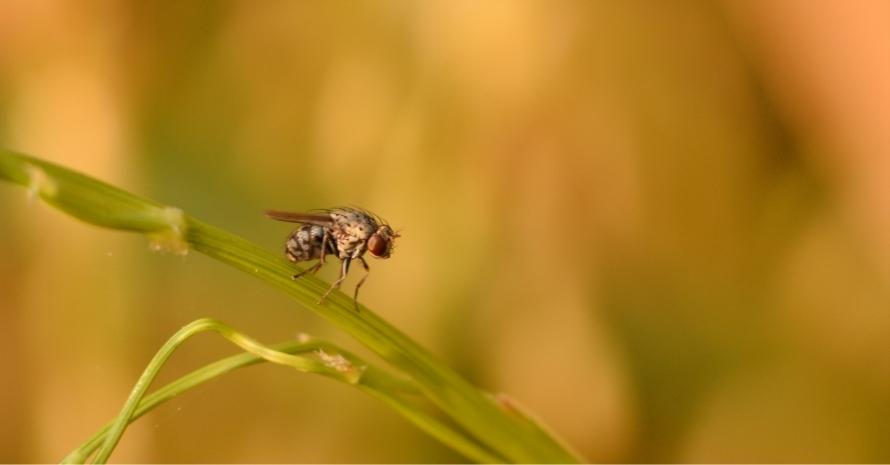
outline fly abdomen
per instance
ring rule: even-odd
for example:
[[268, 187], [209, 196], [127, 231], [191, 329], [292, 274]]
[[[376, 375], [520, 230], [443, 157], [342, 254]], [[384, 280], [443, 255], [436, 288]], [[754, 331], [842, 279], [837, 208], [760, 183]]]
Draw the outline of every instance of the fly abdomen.
[[[285, 252], [286, 256], [290, 261], [297, 262], [305, 261], [320, 258], [323, 248], [324, 230], [323, 226], [306, 224], [297, 229], [291, 234], [286, 243]], [[335, 253], [333, 242], [329, 236], [327, 247], [324, 247], [326, 254]]]

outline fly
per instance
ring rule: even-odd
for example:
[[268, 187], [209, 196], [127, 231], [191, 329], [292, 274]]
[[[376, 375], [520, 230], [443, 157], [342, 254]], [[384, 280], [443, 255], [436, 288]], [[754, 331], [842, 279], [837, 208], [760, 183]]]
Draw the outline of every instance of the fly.
[[288, 238], [285, 247], [285, 257], [295, 263], [317, 259], [317, 263], [294, 275], [292, 279], [297, 279], [307, 273], [315, 274], [324, 264], [326, 255], [333, 255], [341, 260], [340, 276], [320, 298], [320, 305], [334, 289], [339, 289], [348, 274], [350, 263], [355, 260], [361, 263], [366, 273], [357, 284], [354, 293], [355, 307], [358, 311], [357, 297], [360, 288], [369, 275], [369, 267], [364, 258], [365, 251], [378, 258], [388, 259], [392, 252], [395, 238], [401, 237], [391, 227], [375, 215], [357, 208], [345, 207], [303, 213], [266, 210], [266, 216], [275, 220], [302, 224]]

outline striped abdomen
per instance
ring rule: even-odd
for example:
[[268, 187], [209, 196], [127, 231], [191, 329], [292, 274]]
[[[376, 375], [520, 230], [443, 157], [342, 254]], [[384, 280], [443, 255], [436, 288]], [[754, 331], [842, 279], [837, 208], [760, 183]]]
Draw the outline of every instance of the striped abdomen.
[[[306, 224], [295, 230], [288, 239], [286, 243], [285, 250], [286, 257], [293, 262], [297, 262], [320, 258], [323, 246], [324, 227], [317, 225]], [[333, 238], [329, 235], [325, 254], [336, 254]]]

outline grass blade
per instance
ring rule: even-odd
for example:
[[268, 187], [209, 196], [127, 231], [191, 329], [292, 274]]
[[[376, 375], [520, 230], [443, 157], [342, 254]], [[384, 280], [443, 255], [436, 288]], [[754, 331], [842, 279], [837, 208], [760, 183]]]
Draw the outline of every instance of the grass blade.
[[290, 279], [295, 267], [282, 258], [236, 235], [188, 216], [178, 209], [163, 206], [54, 164], [0, 149], [0, 178], [23, 185], [48, 203], [84, 221], [101, 226], [145, 233], [159, 246], [178, 251], [193, 249], [242, 270], [290, 294], [304, 306], [346, 331], [395, 367], [413, 379], [424, 395], [476, 439], [505, 459], [514, 462], [576, 462], [580, 459], [544, 428], [504, 410], [486, 393], [473, 386], [415, 342], [364, 306], [356, 313], [349, 297], [340, 292], [334, 292], [323, 306], [316, 302], [328, 285], [311, 276], [295, 281]]

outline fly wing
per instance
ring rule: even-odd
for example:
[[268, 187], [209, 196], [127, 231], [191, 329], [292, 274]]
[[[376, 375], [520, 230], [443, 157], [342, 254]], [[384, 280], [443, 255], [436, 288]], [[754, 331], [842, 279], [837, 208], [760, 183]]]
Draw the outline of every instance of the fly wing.
[[296, 223], [311, 224], [326, 227], [333, 225], [333, 220], [329, 214], [319, 213], [283, 212], [285, 211], [267, 210], [265, 213], [267, 217], [279, 221]]

